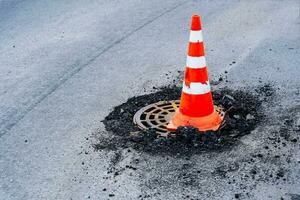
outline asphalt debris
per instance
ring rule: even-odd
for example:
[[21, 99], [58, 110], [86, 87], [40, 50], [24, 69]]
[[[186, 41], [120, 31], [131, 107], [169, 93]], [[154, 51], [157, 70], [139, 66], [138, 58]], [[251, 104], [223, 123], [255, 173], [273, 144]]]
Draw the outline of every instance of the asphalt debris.
[[[175, 136], [166, 138], [159, 137], [155, 130], [150, 129], [146, 130], [140, 130], [133, 122], [133, 116], [139, 109], [149, 104], [164, 100], [174, 100], [180, 98], [181, 91], [181, 87], [174, 86], [161, 88], [157, 91], [153, 93], [140, 96], [132, 97], [126, 102], [118, 106], [103, 120], [106, 130], [110, 135], [110, 137], [100, 137], [98, 143], [93, 146], [97, 150], [114, 150], [127, 148], [142, 152], [146, 152], [152, 154], [190, 155], [207, 151], [223, 151], [238, 144], [239, 138], [250, 133], [265, 118], [261, 108], [262, 100], [270, 96], [274, 93], [272, 89], [271, 85], [264, 85], [250, 93], [248, 89], [240, 90], [234, 90], [226, 88], [220, 89], [213, 92], [213, 97], [215, 105], [221, 106], [226, 110], [225, 121], [225, 125], [221, 130], [213, 131], [199, 132], [198, 129], [191, 127], [180, 127], [175, 131]], [[264, 98], [260, 98], [263, 94]]]

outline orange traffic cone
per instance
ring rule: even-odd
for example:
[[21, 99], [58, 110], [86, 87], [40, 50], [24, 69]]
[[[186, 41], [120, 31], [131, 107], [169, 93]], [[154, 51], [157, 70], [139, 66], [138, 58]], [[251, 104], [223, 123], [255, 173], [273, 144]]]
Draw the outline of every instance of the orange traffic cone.
[[223, 120], [223, 115], [216, 112], [213, 102], [209, 81], [204, 51], [204, 47], [201, 28], [200, 16], [194, 15], [192, 19], [187, 60], [184, 80], [179, 109], [172, 118], [167, 127], [168, 130], [172, 131], [176, 130], [180, 126], [192, 126], [197, 128], [201, 131], [212, 130], [217, 130], [220, 126]]

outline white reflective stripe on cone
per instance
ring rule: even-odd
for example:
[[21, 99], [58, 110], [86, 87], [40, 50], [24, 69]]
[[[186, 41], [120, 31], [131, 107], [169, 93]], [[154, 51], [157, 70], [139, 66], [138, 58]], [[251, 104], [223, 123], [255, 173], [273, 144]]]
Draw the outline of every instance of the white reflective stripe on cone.
[[202, 68], [206, 67], [206, 60], [204, 56], [199, 57], [195, 57], [187, 56], [186, 65], [187, 67], [192, 68]]
[[203, 42], [202, 32], [201, 30], [199, 31], [195, 31], [191, 30], [190, 33], [190, 37], [189, 41], [193, 43], [199, 42]]
[[190, 83], [190, 87], [186, 86], [185, 82], [184, 84], [183, 82], [183, 87], [182, 91], [187, 94], [197, 95], [204, 94], [205, 94], [211, 91], [209, 81], [207, 81], [206, 84], [203, 84], [198, 82], [194, 82]]

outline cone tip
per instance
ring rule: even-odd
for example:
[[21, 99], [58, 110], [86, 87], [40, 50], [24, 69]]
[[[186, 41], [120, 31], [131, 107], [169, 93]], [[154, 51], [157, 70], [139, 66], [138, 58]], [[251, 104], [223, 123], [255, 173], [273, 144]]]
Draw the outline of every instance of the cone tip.
[[195, 14], [195, 15], [192, 16], [191, 30], [201, 30], [201, 23], [200, 16]]
[[199, 18], [200, 20], [200, 16], [196, 14], [192, 15], [192, 18], [195, 19]]

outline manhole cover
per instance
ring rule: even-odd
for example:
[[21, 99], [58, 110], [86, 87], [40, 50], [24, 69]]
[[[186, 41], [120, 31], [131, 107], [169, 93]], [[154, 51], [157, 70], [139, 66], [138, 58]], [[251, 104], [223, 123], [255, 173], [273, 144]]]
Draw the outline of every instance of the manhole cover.
[[167, 128], [168, 123], [173, 115], [174, 115], [176, 110], [179, 106], [179, 100], [173, 100], [169, 101], [160, 101], [156, 103], [151, 104], [139, 110], [134, 116], [134, 123], [141, 129], [147, 129], [151, 128], [155, 129], [158, 134], [164, 137], [167, 137], [169, 132]]
[[[141, 129], [147, 130], [147, 129], [151, 128], [155, 130], [158, 134], [160, 136], [164, 137], [168, 137], [169, 133], [170, 133], [167, 129], [168, 122], [169, 122], [172, 117], [175, 113], [179, 106], [180, 102], [179, 100], [172, 100], [170, 101], [160, 101], [156, 103], [151, 104], [140, 109], [134, 116], [133, 120], [136, 125]], [[222, 107], [215, 106], [216, 111], [217, 111], [222, 118], [224, 118], [225, 113]], [[223, 128], [225, 119], [219, 129]]]

